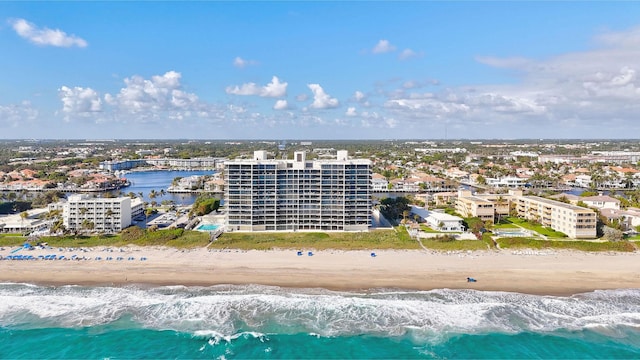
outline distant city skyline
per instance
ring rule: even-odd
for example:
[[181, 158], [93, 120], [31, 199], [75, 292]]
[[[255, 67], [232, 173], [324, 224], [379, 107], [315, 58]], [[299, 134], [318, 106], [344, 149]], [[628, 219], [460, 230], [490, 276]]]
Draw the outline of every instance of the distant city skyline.
[[476, 139], [571, 139], [638, 138], [640, 133], [640, 81], [637, 74], [640, 67], [640, 3], [632, 2], [223, 2], [1, 2], [0, 11], [0, 138], [133, 139]]

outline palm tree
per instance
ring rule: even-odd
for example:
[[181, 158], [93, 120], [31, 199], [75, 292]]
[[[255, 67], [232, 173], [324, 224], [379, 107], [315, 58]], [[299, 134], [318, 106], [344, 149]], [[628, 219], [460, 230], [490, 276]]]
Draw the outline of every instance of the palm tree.
[[112, 217], [114, 213], [111, 209], [107, 209], [105, 213], [106, 221], [109, 226], [109, 231], [112, 232], [113, 232], [113, 221]]
[[502, 218], [502, 211], [501, 211], [504, 204], [507, 202], [505, 198], [501, 196], [497, 196], [499, 197], [496, 199], [497, 208], [496, 206], [496, 214], [498, 218], [498, 222], [499, 224]]
[[409, 216], [410, 212], [409, 210], [404, 210], [402, 213], [403, 219], [403, 223], [406, 223], [406, 218]]
[[94, 229], [95, 225], [93, 222], [87, 219], [84, 219], [81, 224], [81, 227], [82, 229], [90, 231]]
[[147, 226], [148, 217], [154, 212], [153, 208], [149, 208], [145, 209], [145, 229]]
[[21, 226], [23, 229], [24, 231], [24, 220], [28, 218], [29, 216], [28, 212], [26, 211], [24, 211], [20, 213], [21, 222]]
[[60, 232], [64, 233], [66, 231], [66, 227], [65, 227], [62, 219], [57, 219], [52, 225], [50, 231], [53, 235], [54, 234], [60, 231]]

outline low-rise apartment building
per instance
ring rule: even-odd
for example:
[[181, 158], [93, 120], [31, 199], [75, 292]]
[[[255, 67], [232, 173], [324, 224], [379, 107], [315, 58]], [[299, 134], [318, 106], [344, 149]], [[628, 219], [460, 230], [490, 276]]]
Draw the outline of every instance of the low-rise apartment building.
[[464, 217], [477, 217], [486, 222], [487, 221], [494, 222], [495, 214], [495, 207], [494, 202], [474, 194], [469, 190], [460, 190], [458, 196], [456, 203], [456, 212]]
[[494, 222], [499, 217], [508, 215], [512, 209], [516, 212], [517, 216], [531, 221], [535, 221], [544, 226], [563, 233], [572, 238], [596, 238], [596, 213], [590, 209], [557, 201], [535, 196], [524, 196], [521, 190], [512, 190], [507, 194], [473, 194], [468, 190], [460, 190], [455, 210], [464, 217], [478, 217], [484, 221]]
[[131, 225], [131, 200], [129, 197], [109, 198], [93, 198], [85, 194], [76, 194], [68, 197], [68, 201], [63, 206], [63, 223], [66, 228], [73, 231], [89, 230], [99, 232], [118, 232]]
[[548, 227], [561, 232], [572, 238], [596, 238], [596, 213], [590, 209], [574, 205], [535, 196], [518, 196], [516, 200], [517, 202], [516, 209], [519, 217], [538, 222], [543, 226]]

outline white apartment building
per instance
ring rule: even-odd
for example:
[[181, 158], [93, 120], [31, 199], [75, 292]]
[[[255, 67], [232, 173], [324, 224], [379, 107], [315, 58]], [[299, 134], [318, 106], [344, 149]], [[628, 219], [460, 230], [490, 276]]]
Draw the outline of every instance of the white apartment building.
[[379, 174], [373, 174], [372, 177], [371, 187], [373, 192], [385, 192], [390, 191], [388, 187], [389, 183], [388, 181], [383, 175]]
[[509, 176], [498, 178], [487, 178], [486, 181], [487, 185], [495, 187], [501, 187], [518, 188], [523, 187], [527, 185], [528, 179], [524, 178]]
[[129, 197], [109, 198], [92, 198], [85, 194], [76, 194], [68, 197], [68, 201], [63, 205], [63, 223], [66, 228], [70, 230], [87, 230], [88, 223], [93, 223], [92, 231], [101, 232], [118, 232], [131, 225], [131, 200]]
[[136, 198], [131, 199], [131, 218], [132, 220], [139, 216], [140, 216], [144, 215], [144, 201], [140, 198], [136, 197]]
[[299, 230], [322, 231], [367, 231], [370, 225], [371, 191], [371, 161], [362, 159], [349, 159], [347, 151], [338, 151], [336, 160], [325, 160], [307, 161], [305, 151], [294, 152], [294, 160], [283, 160], [267, 159], [266, 151], [255, 151], [252, 160], [225, 161], [225, 183], [226, 225], [227, 231], [295, 231]]

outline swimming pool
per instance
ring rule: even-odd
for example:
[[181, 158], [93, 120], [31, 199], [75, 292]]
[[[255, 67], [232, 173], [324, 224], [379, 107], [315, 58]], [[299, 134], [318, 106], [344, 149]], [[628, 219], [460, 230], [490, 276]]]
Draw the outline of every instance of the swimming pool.
[[499, 236], [516, 237], [521, 237], [530, 236], [530, 233], [526, 231], [522, 230], [498, 230], [500, 231], [495, 231], [494, 233]]
[[202, 224], [196, 228], [196, 230], [203, 231], [213, 231], [217, 230], [220, 226], [221, 225], [213, 224]]

